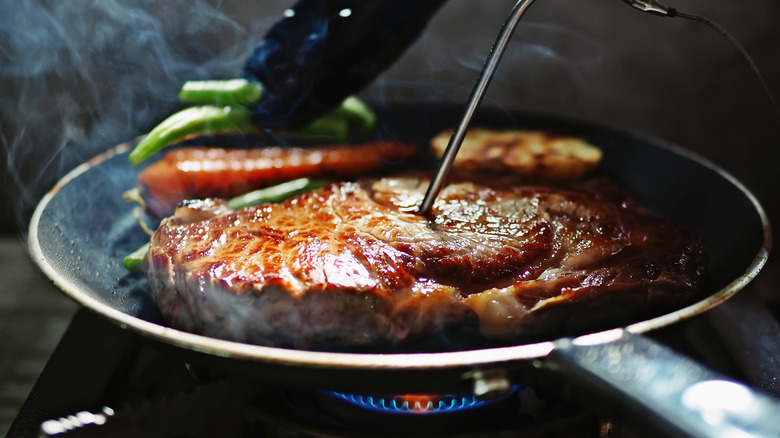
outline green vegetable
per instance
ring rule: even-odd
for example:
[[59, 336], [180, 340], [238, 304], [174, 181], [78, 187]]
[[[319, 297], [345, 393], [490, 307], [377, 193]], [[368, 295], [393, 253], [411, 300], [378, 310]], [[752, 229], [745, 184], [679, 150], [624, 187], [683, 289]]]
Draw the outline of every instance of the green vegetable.
[[[182, 86], [179, 97], [182, 102], [211, 104], [187, 108], [169, 117], [151, 131], [134, 149], [128, 157], [132, 165], [138, 165], [155, 153], [165, 147], [192, 135], [228, 132], [252, 132], [257, 131], [251, 120], [251, 111], [248, 107], [259, 102], [263, 92], [262, 84], [244, 79], [189, 81]], [[345, 141], [351, 128], [355, 127], [362, 131], [367, 131], [372, 128], [376, 120], [374, 113], [365, 103], [353, 96], [348, 98], [332, 112], [301, 129], [288, 131], [280, 134], [287, 136], [313, 137], [330, 141]]]
[[376, 121], [375, 114], [366, 104], [356, 97], [352, 96], [345, 99], [343, 103], [331, 113], [316, 120], [310, 124], [303, 128], [289, 132], [290, 135], [297, 136], [324, 138], [335, 141], [345, 141], [352, 126], [356, 127], [361, 131], [368, 131], [373, 127]]
[[185, 83], [180, 91], [179, 98], [182, 102], [187, 102], [203, 104], [211, 104], [220, 106], [225, 105], [235, 105], [248, 106], [257, 103], [260, 99], [263, 92], [263, 88], [261, 84], [257, 82], [244, 79], [231, 79], [227, 80], [189, 81]]
[[[237, 210], [266, 203], [278, 203], [297, 195], [326, 186], [328, 182], [324, 181], [312, 180], [308, 178], [302, 178], [275, 185], [253, 191], [228, 200], [227, 204], [230, 209]], [[129, 272], [140, 272], [143, 268], [143, 261], [149, 248], [150, 244], [146, 244], [134, 251], [123, 259], [123, 265]]]
[[147, 243], [140, 247], [127, 256], [123, 259], [123, 265], [128, 271], [133, 272], [140, 272], [143, 268], [143, 261], [151, 243]]
[[288, 137], [296, 137], [317, 138], [324, 141], [341, 142], [347, 139], [349, 131], [349, 121], [334, 114], [330, 114], [321, 118], [302, 128], [295, 130], [291, 130], [286, 133]]
[[215, 133], [229, 131], [254, 131], [249, 110], [243, 107], [229, 106], [224, 107], [208, 106], [199, 106], [185, 109], [172, 115], [151, 131], [129, 154], [129, 160], [133, 165], [137, 165], [164, 147], [174, 142], [194, 134]]
[[339, 108], [335, 109], [335, 114], [348, 120], [357, 122], [358, 126], [364, 130], [370, 130], [376, 124], [376, 116], [369, 106], [365, 102], [354, 96], [352, 96], [345, 99]]
[[240, 196], [227, 200], [228, 207], [233, 210], [238, 210], [252, 206], [267, 203], [278, 203], [297, 195], [326, 186], [329, 182], [313, 180], [306, 178], [301, 178], [276, 185], [256, 190]]

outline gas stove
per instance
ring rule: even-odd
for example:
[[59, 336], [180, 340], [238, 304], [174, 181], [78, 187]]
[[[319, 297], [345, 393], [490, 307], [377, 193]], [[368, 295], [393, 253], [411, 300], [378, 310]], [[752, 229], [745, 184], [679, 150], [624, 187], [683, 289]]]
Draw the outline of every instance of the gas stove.
[[338, 393], [310, 388], [285, 388], [274, 385], [267, 378], [257, 380], [219, 374], [181, 361], [175, 354], [157, 349], [155, 345], [108, 323], [87, 311], [81, 310], [75, 316], [12, 427], [9, 437], [42, 436], [161, 436], [209, 437], [214, 436], [258, 437], [273, 436], [295, 437], [386, 436], [501, 436], [523, 430], [530, 436], [546, 436], [551, 431], [563, 428], [598, 430], [599, 419], [590, 412], [564, 404], [558, 395], [543, 394], [526, 387], [516, 387], [502, 399], [478, 400], [467, 394], [372, 394]]
[[[261, 376], [257, 379], [228, 375], [186, 362], [173, 351], [110, 323], [82, 308], [75, 315], [9, 432], [9, 437], [213, 437], [392, 437], [396, 436], [457, 437], [542, 437], [561, 436], [584, 437], [635, 437], [656, 436], [650, 424], [620, 409], [603, 409], [599, 400], [575, 390], [563, 380], [553, 384], [518, 384], [500, 399], [480, 400], [469, 394], [370, 394], [323, 391], [317, 388], [283, 387], [273, 384], [273, 376]], [[750, 384], [774, 396], [780, 394], [776, 377], [780, 372], [772, 357], [780, 357], [780, 343], [774, 337], [760, 335], [780, 332], [774, 314], [755, 296], [761, 292], [761, 280], [725, 304], [699, 317], [654, 333], [650, 337], [718, 372]]]
[[[588, 53], [569, 58], [598, 60], [604, 68], [547, 62], [545, 70], [527, 69], [528, 62], [515, 62], [524, 76], [511, 71], [505, 75], [509, 80], [495, 98], [507, 104], [522, 94], [524, 106], [552, 112], [585, 113], [614, 123], [643, 129], [697, 148], [718, 162], [728, 163], [739, 179], [756, 188], [775, 214], [776, 169], [776, 125], [767, 122], [765, 107], [759, 103], [757, 88], [751, 89], [744, 64], [732, 60], [731, 51], [700, 35], [699, 27], [677, 25], [678, 21], [652, 21], [625, 8], [600, 8], [593, 14], [593, 4], [566, 3], [565, 12], [553, 3], [540, 4], [533, 36], [547, 35], [550, 22], [564, 31], [550, 34]], [[347, 405], [344, 400], [326, 398], [315, 388], [292, 390], [226, 376], [187, 363], [177, 356], [110, 324], [85, 310], [78, 311], [9, 431], [8, 437], [59, 436], [118, 436], [122, 433], [139, 436], [392, 436], [400, 433], [391, 427], [403, 413], [380, 413]], [[714, 369], [776, 396], [780, 395], [780, 358], [777, 287], [780, 269], [770, 263], [745, 291], [704, 315], [650, 335]], [[639, 420], [621, 412], [606, 412], [563, 389], [546, 391], [522, 386], [497, 405], [441, 414], [411, 413], [409, 422], [451, 425], [451, 429], [435, 433], [452, 436], [590, 436], [653, 436]], [[128, 69], [124, 63], [106, 62], [104, 51], [85, 50], [80, 38], [68, 39], [53, 31], [57, 49], [64, 40], [77, 49], [62, 52], [78, 58], [69, 64], [75, 72], [57, 68], [54, 84], [49, 76], [29, 73], [27, 78], [5, 76], [11, 98], [3, 99], [14, 116], [70, 113], [82, 99], [95, 89], [120, 90], [111, 78], [149, 75], [145, 69]], [[473, 53], [450, 48], [462, 40], [484, 51], [479, 25], [488, 25], [492, 37], [496, 20], [485, 15], [504, 13], [500, 8], [465, 8], [456, 4], [432, 31], [444, 33], [447, 46], [431, 44], [397, 69], [417, 79], [421, 65], [437, 66], [429, 72], [453, 72], [452, 66], [434, 64], [436, 54]], [[711, 2], [692, 2], [701, 13], [728, 18], [729, 27], [749, 40], [751, 53], [758, 54], [771, 80], [778, 76], [770, 61], [776, 52], [776, 5], [768, 0], [758, 0], [751, 4], [715, 5]], [[19, 136], [19, 145], [38, 143], [60, 147], [100, 119], [111, 119], [106, 112], [119, 107], [111, 99], [94, 105], [88, 98], [79, 121], [66, 129], [55, 123], [40, 130], [21, 124], [28, 133], [52, 133], [54, 139]], [[117, 27], [119, 39], [134, 42], [113, 19], [94, 20], [94, 7], [76, 27], [73, 13], [50, 14], [65, 21], [92, 45], [95, 26]], [[126, 89], [145, 108], [128, 107], [119, 119], [136, 121], [138, 113], [154, 117], [145, 107], [148, 101], [137, 90]], [[427, 409], [426, 395], [393, 394], [385, 404], [404, 407], [404, 401]], [[51, 94], [58, 83], [75, 95], [29, 96], [36, 88]], [[13, 46], [19, 53], [39, 53], [43, 59], [59, 59], [47, 50], [31, 50], [22, 44]], [[24, 147], [17, 152], [24, 158], [26, 150], [37, 164], [48, 150]], [[565, 77], [576, 85], [571, 92], [560, 92], [561, 69], [572, 73]], [[99, 66], [118, 67], [122, 75], [87, 68], [87, 60]], [[468, 428], [455, 420], [465, 417], [472, 423], [488, 417], [478, 428]], [[532, 86], [512, 93], [527, 75], [532, 75]], [[471, 36], [462, 39], [463, 28], [448, 23], [469, 23]], [[407, 425], [419, 434], [433, 434], [421, 424]], [[240, 12], [234, 15], [250, 20], [266, 14]], [[195, 21], [165, 18], [168, 27]], [[255, 2], [251, 7], [270, 8], [277, 2]], [[359, 400], [375, 394], [349, 394], [345, 398]], [[101, 149], [104, 145], [103, 133], [86, 137], [97, 139]], [[164, 69], [166, 83], [180, 81]], [[119, 53], [120, 44], [106, 44], [112, 53]], [[142, 93], [159, 93], [144, 82]], [[491, 412], [498, 412], [505, 422], [492, 421]], [[368, 429], [354, 418], [372, 420]], [[439, 394], [444, 400], [456, 399], [457, 394]], [[607, 41], [610, 51], [603, 51], [598, 43]], [[135, 45], [142, 54], [158, 53]], [[209, 27], [207, 37], [222, 36]], [[376, 416], [393, 420], [373, 424]], [[22, 27], [31, 24], [29, 20], [16, 20]], [[30, 63], [39, 74], [41, 63]]]

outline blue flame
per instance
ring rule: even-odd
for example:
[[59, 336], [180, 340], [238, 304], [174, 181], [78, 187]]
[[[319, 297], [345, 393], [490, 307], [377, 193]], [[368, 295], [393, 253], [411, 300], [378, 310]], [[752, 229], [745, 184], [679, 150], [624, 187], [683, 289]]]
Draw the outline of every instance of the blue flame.
[[324, 392], [331, 396], [368, 410], [384, 413], [405, 414], [425, 414], [448, 413], [477, 408], [489, 403], [491, 401], [479, 400], [472, 395], [455, 394], [443, 395], [381, 395], [355, 394], [331, 391]]

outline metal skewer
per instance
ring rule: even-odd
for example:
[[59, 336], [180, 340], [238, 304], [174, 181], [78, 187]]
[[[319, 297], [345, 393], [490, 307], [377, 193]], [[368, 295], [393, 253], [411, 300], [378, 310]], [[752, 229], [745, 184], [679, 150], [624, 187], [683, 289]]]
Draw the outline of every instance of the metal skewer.
[[422, 216], [429, 213], [437, 196], [444, 184], [452, 164], [464, 139], [469, 123], [489, 84], [504, 52], [521, 17], [534, 0], [519, 0], [512, 9], [503, 26], [488, 56], [470, 96], [464, 113], [448, 144], [436, 173], [432, 179], [418, 211]]

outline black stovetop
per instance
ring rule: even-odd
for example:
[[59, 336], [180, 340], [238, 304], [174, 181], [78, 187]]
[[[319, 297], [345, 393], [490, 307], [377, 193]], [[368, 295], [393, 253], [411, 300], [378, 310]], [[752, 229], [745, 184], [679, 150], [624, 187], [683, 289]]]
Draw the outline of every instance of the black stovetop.
[[[205, 437], [210, 436], [268, 437], [405, 436], [519, 436], [532, 437], [555, 436], [653, 436], [652, 429], [629, 413], [608, 413], [573, 401], [581, 398], [541, 391], [526, 391], [501, 408], [481, 414], [439, 416], [437, 420], [415, 418], [399, 424], [396, 416], [387, 421], [368, 413], [341, 416], [320, 408], [310, 400], [317, 391], [293, 390], [274, 386], [271, 379], [249, 381], [244, 377], [220, 375], [185, 363], [177, 356], [149, 341], [109, 323], [100, 317], [82, 309], [76, 313], [9, 431], [9, 438], [56, 436], [79, 423], [107, 420], [103, 426], [86, 425], [68, 433], [75, 437], [125, 436]], [[772, 312], [757, 298], [765, 284], [758, 281], [726, 304], [698, 317], [653, 333], [651, 337], [721, 373], [775, 395], [780, 394], [776, 376], [780, 376], [780, 368], [773, 358], [780, 357], [780, 344], [775, 337], [780, 330]], [[528, 413], [528, 404], [542, 408]]]

